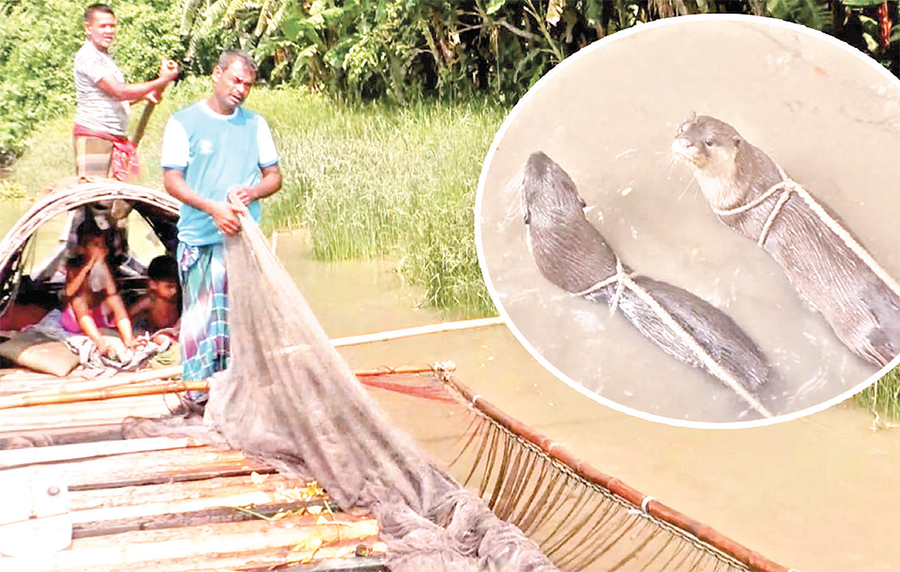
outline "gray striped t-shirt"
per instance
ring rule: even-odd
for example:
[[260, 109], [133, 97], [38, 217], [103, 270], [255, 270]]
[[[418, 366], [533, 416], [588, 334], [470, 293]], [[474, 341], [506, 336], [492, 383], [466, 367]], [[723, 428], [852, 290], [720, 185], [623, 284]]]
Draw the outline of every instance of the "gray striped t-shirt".
[[111, 75], [124, 84], [124, 76], [110, 56], [100, 51], [88, 40], [77, 52], [74, 62], [74, 75], [76, 91], [76, 110], [75, 123], [87, 128], [122, 136], [126, 135], [127, 116], [129, 107], [128, 102], [119, 101], [105, 94], [96, 83], [103, 78]]

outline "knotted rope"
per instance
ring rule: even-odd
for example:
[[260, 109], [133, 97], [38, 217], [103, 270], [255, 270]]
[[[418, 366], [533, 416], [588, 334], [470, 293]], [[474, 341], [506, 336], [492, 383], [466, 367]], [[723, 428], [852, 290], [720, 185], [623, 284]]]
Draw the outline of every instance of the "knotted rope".
[[616, 273], [584, 290], [572, 294], [572, 296], [583, 297], [615, 283], [617, 288], [610, 302], [610, 313], [615, 313], [624, 290], [628, 289], [639, 297], [673, 333], [674, 332], [707, 369], [711, 374], [724, 383], [756, 411], [767, 418], [774, 417], [772, 413], [754, 396], [739, 383], [728, 371], [723, 368], [667, 310], [660, 305], [654, 297], [631, 278], [632, 274], [625, 271], [620, 259], [616, 257]]
[[791, 197], [791, 193], [796, 193], [810, 208], [827, 227], [874, 273], [881, 279], [884, 284], [898, 296], [900, 296], [900, 285], [880, 266], [863, 246], [836, 220], [825, 209], [809, 192], [798, 183], [788, 177], [781, 167], [777, 167], [782, 180], [772, 186], [764, 193], [755, 199], [744, 205], [730, 209], [723, 210], [713, 208], [714, 213], [720, 216], [730, 216], [744, 213], [757, 207], [780, 191], [783, 191], [776, 202], [765, 223], [757, 240], [757, 244], [763, 247], [771, 229], [784, 206]]

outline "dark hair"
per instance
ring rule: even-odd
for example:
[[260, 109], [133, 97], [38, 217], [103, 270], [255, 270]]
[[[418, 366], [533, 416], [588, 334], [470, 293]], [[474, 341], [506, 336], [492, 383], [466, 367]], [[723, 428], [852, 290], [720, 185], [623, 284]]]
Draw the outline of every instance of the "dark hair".
[[77, 239], [77, 246], [86, 246], [90, 240], [98, 237], [102, 237], [109, 247], [107, 233], [101, 229], [92, 215], [87, 214], [82, 222], [76, 229]]
[[148, 268], [148, 278], [157, 281], [173, 281], [178, 282], [178, 274], [176, 261], [172, 256], [166, 255], [162, 255], [154, 258], [151, 262]]
[[99, 238], [103, 239], [106, 249], [111, 252], [110, 243], [110, 234], [100, 229], [95, 220], [92, 216], [88, 215], [81, 224], [77, 227], [76, 232], [77, 238], [76, 242], [77, 248], [71, 253], [67, 262], [67, 267], [72, 268], [80, 268], [87, 262], [87, 258], [82, 249], [87, 246], [90, 241]]
[[110, 15], [115, 16], [114, 12], [108, 5], [101, 3], [96, 3], [87, 7], [84, 13], [84, 23], [89, 24], [92, 19], [94, 14], [98, 12], [102, 13], [106, 13]]
[[221, 53], [217, 66], [223, 71], [227, 70], [233, 61], [237, 59], [241, 60], [244, 65], [256, 76], [258, 72], [258, 65], [254, 60], [250, 54], [242, 50], [227, 50]]

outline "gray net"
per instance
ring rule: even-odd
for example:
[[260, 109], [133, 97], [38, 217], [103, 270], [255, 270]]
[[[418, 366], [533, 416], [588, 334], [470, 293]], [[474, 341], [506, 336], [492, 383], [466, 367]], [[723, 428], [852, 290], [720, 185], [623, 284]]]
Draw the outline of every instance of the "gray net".
[[253, 224], [245, 220], [243, 232], [225, 242], [229, 282], [229, 319], [231, 331], [231, 360], [229, 370], [213, 378], [204, 421], [231, 446], [265, 459], [287, 472], [317, 479], [342, 508], [363, 507], [379, 519], [389, 549], [388, 566], [394, 571], [434, 571], [479, 570], [532, 571], [557, 570], [539, 548], [515, 527], [497, 518], [484, 502], [427, 461], [412, 443], [384, 422], [369, 397], [329, 341], [299, 291]]
[[[128, 437], [183, 433], [208, 438], [262, 458], [287, 474], [318, 481], [344, 511], [360, 506], [378, 519], [388, 548], [387, 566], [393, 571], [477, 571], [613, 570], [742, 572], [748, 570], [782, 572], [786, 569], [660, 504], [570, 456], [550, 440], [480, 399], [450, 376], [441, 374], [443, 383], [424, 377], [424, 386], [397, 381], [368, 384], [384, 391], [379, 402], [421, 442], [438, 439], [436, 457], [446, 473], [427, 460], [412, 441], [387, 423], [373, 405], [373, 399], [339, 356], [304, 300], [254, 224], [245, 221], [244, 232], [226, 243], [231, 333], [231, 368], [213, 377], [202, 429], [179, 417], [129, 424]], [[413, 424], [409, 411], [430, 422], [424, 427]]]
[[473, 420], [465, 434], [464, 442], [453, 462], [455, 472], [466, 486], [477, 491], [499, 517], [515, 524], [530, 538], [537, 542], [549, 557], [564, 571], [680, 571], [739, 572], [762, 569], [779, 571], [780, 566], [767, 562], [758, 568], [750, 566], [687, 530], [661, 519], [611, 491], [598, 482], [579, 471], [579, 467], [565, 463], [546, 452], [557, 447], [547, 440], [542, 445], [516, 432], [513, 419], [500, 423], [496, 417], [475, 408]]

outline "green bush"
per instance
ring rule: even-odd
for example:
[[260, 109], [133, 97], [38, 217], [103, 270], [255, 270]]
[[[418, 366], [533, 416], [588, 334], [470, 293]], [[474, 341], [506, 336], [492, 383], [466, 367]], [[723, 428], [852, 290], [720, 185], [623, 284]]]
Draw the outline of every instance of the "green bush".
[[75, 98], [72, 74], [72, 59], [83, 38], [80, 22], [84, 9], [70, 0], [48, 0], [36, 3], [5, 0], [0, 3], [0, 75], [3, 79], [0, 89], [0, 151], [0, 165], [8, 163], [22, 150], [21, 140], [38, 122], [65, 112], [73, 107]]
[[[39, 2], [28, 2], [21, 0], [0, 0], [0, 79], [0, 110], [0, 166], [11, 163], [23, 150], [23, 140], [38, 123], [71, 112], [75, 103], [73, 68], [74, 55], [84, 42], [83, 13], [87, 3], [70, 0], [43, 0]], [[113, 55], [128, 81], [141, 81], [157, 76], [161, 56], [179, 56], [182, 50], [178, 33], [181, 3], [177, 0], [138, 0], [133, 2], [111, 2], [119, 23], [117, 39], [113, 47]]]

